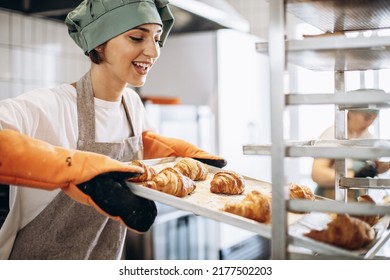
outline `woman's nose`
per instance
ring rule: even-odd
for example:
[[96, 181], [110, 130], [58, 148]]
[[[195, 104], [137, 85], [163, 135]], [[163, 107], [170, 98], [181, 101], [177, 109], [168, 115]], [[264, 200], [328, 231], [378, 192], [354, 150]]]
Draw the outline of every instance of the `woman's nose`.
[[148, 40], [148, 41], [145, 47], [144, 52], [145, 55], [151, 58], [157, 59], [159, 57], [160, 53], [160, 47], [158, 43], [154, 40]]

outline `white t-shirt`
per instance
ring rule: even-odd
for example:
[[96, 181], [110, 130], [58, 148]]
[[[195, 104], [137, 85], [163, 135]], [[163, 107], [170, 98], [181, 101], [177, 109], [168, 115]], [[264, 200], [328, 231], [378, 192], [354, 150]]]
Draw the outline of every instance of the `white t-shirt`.
[[[68, 83], [51, 89], [37, 89], [26, 93], [12, 99], [0, 100], [0, 129], [13, 129], [34, 138], [40, 139], [54, 145], [73, 149], [77, 149], [78, 131], [76, 89]], [[60, 190], [50, 191], [22, 187], [10, 186], [10, 211], [0, 231], [0, 259], [7, 259], [12, 248], [17, 232], [36, 217], [54, 198]], [[130, 127], [121, 101], [110, 102], [95, 98], [96, 142], [119, 142], [128, 137], [130, 132]], [[149, 120], [144, 107], [137, 93], [130, 89], [126, 89], [123, 94], [132, 122], [135, 135], [139, 135], [144, 131], [154, 131], [154, 127]]]

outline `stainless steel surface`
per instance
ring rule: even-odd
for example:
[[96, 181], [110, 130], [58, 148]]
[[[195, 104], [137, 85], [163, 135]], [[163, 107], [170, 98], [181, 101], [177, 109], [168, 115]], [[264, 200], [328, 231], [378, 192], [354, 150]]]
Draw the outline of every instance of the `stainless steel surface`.
[[284, 162], [285, 150], [284, 141], [279, 141], [284, 138], [283, 133], [283, 113], [285, 105], [283, 91], [283, 75], [285, 68], [284, 29], [284, 0], [274, 0], [270, 2], [270, 16], [273, 20], [269, 24], [269, 48], [270, 81], [271, 107], [271, 140], [273, 144], [271, 148], [272, 168], [272, 214], [273, 212], [272, 223], [271, 259], [286, 259], [287, 249], [287, 221], [285, 193], [285, 185], [286, 187], [284, 172], [285, 167]]
[[[338, 159], [350, 158], [355, 159], [368, 159], [385, 157], [390, 156], [390, 140], [370, 139], [365, 140], [323, 140], [301, 141], [286, 141], [285, 148], [285, 155], [288, 157], [320, 157]], [[247, 155], [270, 155], [272, 145], [256, 145], [252, 144], [243, 146], [243, 153]]]
[[[335, 195], [335, 199], [340, 201], [342, 200], [346, 201], [348, 195], [347, 191], [349, 190], [345, 189], [340, 192], [338, 191], [339, 187], [339, 181], [341, 177], [344, 177], [347, 172], [346, 165], [346, 161], [343, 157], [343, 159], [335, 159], [335, 176], [334, 185]], [[336, 104], [335, 109], [335, 117], [334, 121], [335, 133], [335, 138], [338, 140], [343, 140], [347, 139], [347, 118], [345, 110], [340, 110], [340, 106]], [[345, 90], [345, 78], [344, 71], [336, 71], [334, 75], [335, 87], [335, 96], [342, 96], [346, 95]]]
[[286, 105], [314, 105], [331, 104], [340, 105], [340, 109], [363, 108], [377, 109], [386, 108], [390, 107], [390, 94], [384, 92], [380, 90], [362, 90], [362, 92], [356, 93], [352, 95], [347, 94], [343, 95], [339, 94], [340, 95], [326, 93], [318, 94], [286, 94]]
[[[286, 42], [288, 53], [287, 58], [287, 62], [293, 64], [312, 70], [321, 71], [352, 71], [365, 70], [386, 69], [390, 68], [390, 37], [386, 36], [383, 37], [373, 36], [367, 38], [365, 37], [348, 38], [344, 36], [330, 36], [332, 37], [312, 38], [308, 38], [301, 40], [291, 40]], [[267, 54], [268, 50], [268, 43], [258, 43], [255, 48], [261, 53]]]
[[[361, 36], [357, 37], [349, 37], [345, 36], [335, 35], [336, 36], [313, 37], [297, 40], [289, 40], [284, 42], [287, 50], [292, 52], [311, 51], [329, 51], [333, 52], [336, 50], [349, 50], [360, 49], [368, 51], [377, 52], [381, 50], [387, 50], [390, 45], [389, 36], [377, 36], [365, 37]], [[268, 42], [260, 42], [256, 44], [256, 49], [258, 52], [266, 54], [268, 51]], [[336, 58], [343, 58], [341, 56]]]
[[182, 32], [212, 30], [224, 28], [229, 28], [244, 32], [249, 32], [250, 29], [249, 22], [243, 17], [225, 0], [202, 0], [198, 1], [190, 0], [169, 0], [176, 20], [175, 25], [175, 32]]
[[286, 0], [286, 8], [287, 12], [292, 14], [306, 22], [309, 23], [326, 32], [330, 32], [352, 30], [361, 30], [385, 28], [390, 28], [390, 2], [386, 0]]
[[319, 212], [346, 213], [356, 215], [371, 215], [369, 214], [376, 215], [376, 214], [383, 215], [390, 215], [390, 206], [383, 206], [366, 203], [353, 202], [347, 203], [339, 201], [325, 200], [312, 201], [298, 200], [292, 200], [288, 202], [288, 206], [291, 211], [304, 212]]
[[369, 159], [390, 156], [390, 149], [375, 148], [353, 147], [347, 149], [342, 147], [295, 147], [291, 146], [293, 147], [288, 148], [287, 155], [291, 157], [318, 157], [338, 159], [350, 158], [355, 159]]
[[[202, 31], [216, 30], [226, 28], [230, 28], [245, 32], [249, 32], [249, 25], [248, 21], [235, 11], [235, 10], [227, 1], [223, 0], [170, 0], [171, 10], [175, 17], [175, 23], [171, 32], [173, 34]], [[0, 8], [16, 11], [28, 15], [43, 17], [64, 22], [66, 15], [79, 4], [81, 0], [28, 0], [2, 0], [0, 3]]]
[[340, 187], [355, 189], [390, 189], [390, 179], [372, 178], [351, 178], [341, 177], [339, 183]]
[[289, 255], [288, 254], [290, 260], [357, 260], [361, 259], [361, 258], [353, 256], [339, 256], [334, 254], [328, 255], [321, 254], [317, 253], [313, 254], [314, 253], [308, 254], [310, 253], [294, 252], [290, 252]]

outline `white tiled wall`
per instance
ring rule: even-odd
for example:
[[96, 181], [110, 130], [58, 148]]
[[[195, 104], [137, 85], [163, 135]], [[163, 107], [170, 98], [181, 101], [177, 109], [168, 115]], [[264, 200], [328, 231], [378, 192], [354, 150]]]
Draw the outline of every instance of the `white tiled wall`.
[[50, 87], [58, 84], [74, 82], [82, 76], [89, 69], [90, 61], [68, 35], [65, 23], [36, 17], [26, 16], [21, 14], [0, 9], [0, 99], [14, 97], [24, 92], [35, 88], [44, 87]]

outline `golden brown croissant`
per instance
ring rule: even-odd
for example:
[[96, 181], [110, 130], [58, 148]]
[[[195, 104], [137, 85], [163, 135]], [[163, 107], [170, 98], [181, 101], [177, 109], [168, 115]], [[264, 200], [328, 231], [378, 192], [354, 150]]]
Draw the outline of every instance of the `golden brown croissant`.
[[185, 176], [181, 173], [175, 169], [170, 167], [162, 169], [157, 175], [154, 176], [152, 180], [146, 183], [146, 186], [153, 189], [169, 194], [179, 197], [183, 197], [190, 194], [195, 190], [196, 186], [194, 182], [189, 178]]
[[224, 171], [220, 171], [216, 173], [210, 183], [211, 187], [210, 188], [211, 193], [228, 194], [235, 195], [243, 193], [245, 188], [245, 182], [243, 177], [239, 174], [233, 171], [225, 170]]
[[[364, 215], [351, 215], [351, 217], [354, 217], [359, 219], [367, 223], [371, 226], [375, 225], [379, 220], [381, 216], [377, 215], [370, 216]], [[376, 204], [374, 200], [368, 195], [362, 195], [357, 198], [357, 200], [360, 202], [367, 203]]]
[[137, 177], [133, 177], [129, 179], [129, 181], [134, 182], [145, 182], [152, 179], [156, 174], [156, 171], [150, 166], [149, 166], [142, 161], [138, 160], [134, 160], [129, 163], [130, 164], [142, 167], [144, 169], [144, 173]]
[[271, 218], [271, 208], [270, 197], [267, 196], [258, 191], [252, 190], [241, 202], [235, 203], [237, 202], [227, 202], [222, 210], [227, 212], [251, 219], [260, 222], [269, 222]]
[[293, 183], [289, 183], [290, 197], [290, 199], [300, 199], [315, 200], [315, 197], [311, 189], [306, 186], [302, 185], [295, 184]]
[[312, 230], [304, 235], [311, 238], [325, 243], [344, 248], [353, 250], [358, 249], [363, 247], [372, 241], [375, 237], [375, 231], [368, 224], [363, 221], [356, 218], [351, 217], [347, 214], [340, 214], [328, 224], [326, 229], [318, 231], [319, 230]]
[[181, 158], [173, 167], [176, 169], [184, 175], [195, 181], [205, 180], [207, 177], [208, 173], [208, 169], [206, 165], [199, 161], [191, 158]]

